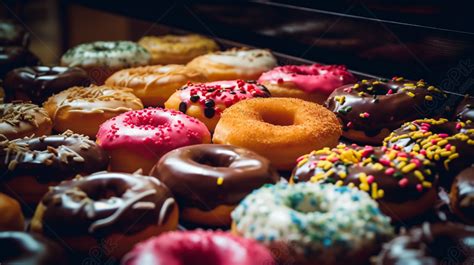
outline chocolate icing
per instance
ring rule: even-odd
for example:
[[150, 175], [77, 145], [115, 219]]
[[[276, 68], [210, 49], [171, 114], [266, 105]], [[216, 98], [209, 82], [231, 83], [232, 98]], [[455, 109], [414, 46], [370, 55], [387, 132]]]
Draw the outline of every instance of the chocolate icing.
[[33, 54], [28, 50], [22, 47], [18, 46], [0, 46], [0, 78], [3, 78], [6, 74], [8, 72], [16, 68], [26, 66], [38, 65], [39, 59]]
[[81, 235], [103, 235], [115, 232], [129, 234], [141, 231], [149, 226], [163, 224], [175, 206], [175, 202], [168, 188], [156, 178], [122, 173], [99, 172], [85, 177], [78, 177], [72, 180], [65, 181], [53, 188], [43, 197], [42, 204], [46, 207], [42, 219], [44, 226], [49, 227], [42, 232], [47, 234], [52, 230], [55, 234], [68, 236]]
[[19, 139], [11, 141], [6, 140], [0, 141], [0, 182], [20, 175], [35, 176], [40, 183], [46, 183], [52, 181], [59, 181], [73, 177], [77, 174], [91, 173], [106, 169], [108, 164], [108, 158], [104, 151], [101, 150], [96, 143], [88, 139], [88, 137], [76, 134], [69, 131], [60, 135], [44, 136], [40, 137]]
[[341, 122], [345, 131], [351, 129], [364, 132], [368, 137], [377, 135], [381, 130], [386, 128], [390, 131], [399, 127], [405, 122], [413, 120], [417, 118], [431, 117], [438, 108], [432, 108], [433, 105], [445, 100], [446, 96], [442, 91], [432, 86], [427, 85], [424, 81], [409, 81], [402, 78], [395, 78], [391, 80], [363, 80], [355, 84], [350, 85], [346, 85], [337, 89], [333, 92], [325, 103], [326, 107], [337, 115]]
[[7, 100], [17, 100], [32, 101], [33, 103], [40, 104], [47, 100], [52, 95], [74, 86], [86, 86], [90, 85], [90, 80], [86, 72], [80, 68], [74, 67], [63, 67], [57, 66], [53, 67], [45, 66], [34, 66], [32, 67], [25, 67], [14, 69], [7, 74], [4, 81], [4, 87], [7, 98]]
[[460, 120], [461, 121], [465, 121], [465, 122], [469, 120], [474, 121], [474, 98], [472, 97], [465, 97], [459, 104], [456, 109], [455, 114], [456, 119]]
[[409, 232], [401, 235], [384, 245], [383, 250], [374, 261], [374, 265], [419, 264], [439, 265], [444, 264], [473, 264], [474, 260], [474, 228], [460, 224], [448, 223], [442, 223], [432, 224], [424, 223], [421, 227], [410, 230]]
[[421, 153], [438, 165], [438, 171], [440, 172], [442, 184], [447, 187], [451, 185], [453, 178], [462, 170], [474, 163], [474, 124], [462, 122], [452, 122], [445, 119], [433, 120], [435, 119], [421, 119], [406, 123], [398, 129], [392, 132], [390, 136], [385, 139], [384, 144], [385, 146], [403, 150], [407, 152], [414, 150]]
[[0, 20], [0, 46], [16, 45], [19, 46], [27, 47], [29, 43], [29, 38], [30, 36], [28, 32], [26, 32], [24, 28], [18, 24], [14, 23], [13, 21], [7, 20]]
[[470, 224], [474, 224], [474, 167], [469, 167], [461, 172], [456, 178], [451, 188], [450, 197], [450, 205], [452, 210], [464, 221]]
[[276, 171], [272, 168], [268, 160], [253, 152], [245, 149], [228, 145], [202, 144], [179, 148], [166, 154], [149, 173], [162, 180], [170, 189], [176, 197], [180, 207], [196, 207], [202, 210], [211, 210], [220, 205], [234, 205], [238, 203], [253, 190], [258, 188], [267, 183], [277, 183], [280, 179]]
[[[367, 176], [373, 176], [373, 183], [377, 183], [377, 188], [384, 191], [383, 196], [372, 197], [383, 202], [396, 202], [401, 203], [420, 198], [429, 191], [431, 187], [436, 188], [437, 176], [434, 171], [429, 174], [425, 171], [433, 169], [435, 165], [424, 159], [421, 155], [415, 155], [394, 150], [387, 149], [383, 147], [361, 147], [353, 145], [349, 147], [336, 148], [331, 151], [332, 155], [327, 152], [314, 152], [308, 155], [306, 162], [301, 162], [294, 170], [292, 176], [293, 182], [314, 181], [325, 183], [336, 183], [341, 180], [340, 185], [348, 185], [351, 183], [356, 187], [360, 187], [361, 183], [360, 173], [364, 173]], [[405, 160], [406, 157], [407, 165], [414, 159], [420, 164], [416, 169], [405, 172], [398, 166]], [[333, 161], [330, 168], [325, 169], [323, 163], [329, 160]], [[416, 170], [420, 172], [424, 178], [422, 182], [415, 174]], [[373, 195], [373, 190], [369, 182], [368, 193]], [[354, 150], [358, 150], [362, 156], [358, 159], [355, 158], [358, 156]], [[430, 187], [424, 187], [422, 185], [423, 181], [428, 182]], [[318, 174], [324, 174], [324, 177], [318, 178]], [[400, 183], [402, 179], [406, 179], [402, 186]], [[376, 164], [380, 164], [381, 168], [377, 168]], [[351, 159], [352, 156], [353, 161], [348, 161], [347, 158]], [[424, 188], [417, 187], [419, 184]], [[390, 159], [392, 153], [394, 158]], [[392, 172], [386, 170], [391, 168]], [[319, 167], [317, 163], [321, 163]]]
[[65, 264], [69, 264], [65, 251], [57, 244], [37, 234], [30, 234], [23, 232], [0, 232], [0, 264], [5, 265], [25, 264], [38, 265]]

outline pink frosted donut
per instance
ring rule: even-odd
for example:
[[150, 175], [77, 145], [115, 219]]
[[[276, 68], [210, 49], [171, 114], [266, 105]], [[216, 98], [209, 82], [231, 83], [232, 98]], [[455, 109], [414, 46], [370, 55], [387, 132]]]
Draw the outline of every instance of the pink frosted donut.
[[317, 103], [322, 104], [331, 93], [335, 89], [343, 85], [356, 82], [356, 78], [350, 73], [344, 65], [326, 65], [315, 64], [311, 65], [289, 65], [277, 67], [270, 71], [263, 73], [257, 81], [267, 87], [270, 91], [273, 97], [294, 97]]
[[139, 265], [143, 264], [166, 265], [179, 265], [183, 264], [206, 265], [253, 265], [257, 264], [266, 265], [276, 265], [276, 263], [268, 250], [251, 239], [246, 239], [232, 235], [228, 233], [219, 231], [213, 231], [193, 230], [195, 231], [175, 232], [169, 232], [136, 245], [133, 250], [126, 255], [122, 261], [122, 265]]
[[210, 134], [206, 127], [203, 123], [196, 119], [176, 111], [157, 108], [149, 108], [145, 109], [127, 112], [108, 120], [101, 125], [97, 135], [97, 143], [111, 156], [110, 170], [122, 172], [133, 172], [141, 168], [146, 175], [149, 172], [155, 163], [166, 153], [179, 147], [204, 143], [210, 143]]
[[213, 131], [223, 112], [226, 108], [240, 101], [257, 97], [268, 97], [271, 95], [265, 86], [250, 81], [236, 80], [230, 81], [219, 81], [206, 83], [188, 84], [174, 93], [165, 103], [165, 108], [179, 110], [186, 114], [196, 118], [205, 123], [209, 130]]

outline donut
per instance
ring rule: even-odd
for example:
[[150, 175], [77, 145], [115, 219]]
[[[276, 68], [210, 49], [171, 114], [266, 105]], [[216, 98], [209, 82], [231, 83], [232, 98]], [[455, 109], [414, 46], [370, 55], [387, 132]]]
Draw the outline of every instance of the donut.
[[143, 264], [170, 265], [186, 264], [203, 265], [253, 265], [257, 264], [266, 265], [276, 265], [271, 253], [264, 247], [252, 240], [234, 236], [229, 233], [220, 231], [213, 231], [195, 230], [193, 231], [183, 231], [169, 232], [149, 239], [136, 245], [122, 260], [122, 265], [139, 265]]
[[7, 194], [0, 193], [0, 212], [2, 213], [2, 217], [0, 220], [0, 231], [24, 231], [24, 218], [19, 202], [14, 199], [6, 195]]
[[253, 190], [258, 188], [267, 183], [277, 183], [280, 179], [278, 174], [267, 159], [251, 151], [241, 148], [228, 145], [208, 144], [203, 144], [178, 148], [164, 155], [149, 174], [156, 177], [168, 186], [176, 198], [181, 210], [181, 219], [190, 223], [211, 226], [227, 226], [231, 225], [230, 213], [243, 198]]
[[455, 178], [453, 183], [449, 194], [450, 202], [450, 207], [451, 211], [463, 221], [471, 225], [474, 225], [474, 165], [465, 169], [458, 174]]
[[462, 170], [472, 165], [474, 162], [473, 158], [474, 154], [474, 124], [465, 122], [451, 122], [446, 119], [443, 118], [439, 119], [419, 119], [406, 123], [391, 133], [384, 141], [384, 145], [391, 148], [402, 150], [408, 152], [414, 151], [423, 155], [437, 164], [441, 177], [441, 184], [446, 187], [450, 186], [454, 177]]
[[337, 88], [347, 84], [351, 84], [356, 82], [356, 78], [350, 73], [344, 65], [327, 65], [314, 64], [310, 65], [288, 65], [277, 67], [269, 71], [264, 73], [259, 77], [258, 82], [268, 88], [273, 97], [287, 97], [298, 98], [320, 104], [323, 104], [330, 94]]
[[194, 117], [205, 123], [209, 130], [213, 132], [224, 110], [237, 102], [251, 98], [260, 97], [268, 97], [271, 95], [264, 86], [253, 83], [247, 83], [241, 80], [236, 80], [232, 81], [221, 81], [199, 84], [189, 84], [178, 90], [165, 102], [165, 108], [177, 110]]
[[414, 264], [471, 264], [474, 256], [474, 246], [471, 241], [474, 236], [474, 228], [460, 224], [450, 223], [439, 223], [433, 224], [425, 223], [420, 227], [415, 228], [401, 235], [400, 235], [384, 245], [382, 250], [374, 260], [373, 265]]
[[85, 69], [93, 83], [97, 85], [102, 85], [109, 76], [115, 72], [122, 69], [139, 66], [148, 65], [151, 59], [151, 55], [146, 49], [134, 42], [128, 41], [98, 41], [94, 42], [81, 44], [70, 49], [61, 57], [61, 65], [64, 66], [74, 67], [76, 66]]
[[248, 49], [243, 48], [239, 49], [232, 49], [220, 52], [215, 52], [197, 57], [187, 64], [187, 66], [203, 73], [209, 81], [230, 80], [240, 79], [245, 80], [256, 80], [263, 73], [277, 66], [276, 58], [272, 55], [270, 51], [261, 49]]
[[90, 248], [101, 247], [100, 242], [116, 242], [114, 248], [107, 249], [105, 255], [119, 259], [138, 242], [163, 232], [176, 229], [178, 220], [178, 209], [169, 189], [155, 178], [146, 176], [119, 173], [99, 172], [91, 175], [62, 182], [46, 193], [37, 208], [31, 223], [31, 231], [52, 238], [59, 238], [74, 251], [87, 254]]
[[160, 158], [166, 153], [179, 147], [210, 142], [210, 134], [205, 125], [198, 120], [176, 111], [157, 108], [148, 108], [141, 110], [127, 112], [105, 122], [101, 125], [97, 135], [97, 142], [102, 148], [108, 152], [111, 157], [110, 169], [113, 171], [126, 172], [134, 172], [140, 168], [147, 174]]
[[12, 265], [17, 264], [45, 265], [58, 264], [71, 264], [63, 248], [54, 242], [39, 235], [22, 232], [0, 232], [0, 247], [2, 250], [0, 253], [0, 262], [3, 264], [8, 264]]
[[252, 238], [267, 246], [278, 260], [279, 264], [295, 264], [302, 265], [323, 264], [366, 264], [370, 255], [376, 253], [380, 244], [393, 235], [393, 230], [390, 224], [390, 218], [381, 213], [376, 202], [366, 193], [358, 190], [326, 184], [299, 183], [294, 185], [280, 183], [275, 185], [267, 185], [248, 195], [232, 213], [233, 224], [232, 233], [247, 238]]
[[378, 202], [383, 213], [395, 220], [400, 221], [412, 218], [430, 210], [437, 200], [437, 177], [435, 165], [423, 156], [414, 152], [408, 153], [384, 147], [377, 147], [367, 146], [363, 147], [339, 145], [335, 149], [326, 148], [309, 153], [298, 158], [298, 164], [292, 173], [291, 182], [296, 183], [301, 182], [332, 183], [338, 186], [356, 187], [368, 193], [372, 198]]
[[52, 67], [46, 66], [34, 66], [32, 67], [25, 67], [14, 69], [7, 74], [4, 81], [4, 87], [8, 100], [13, 100], [30, 101], [36, 104], [41, 104], [45, 101], [52, 95], [60, 92], [74, 86], [86, 86], [90, 85], [90, 81], [86, 72], [80, 68], [76, 67], [64, 67], [56, 66]]
[[39, 64], [39, 59], [27, 49], [23, 47], [19, 46], [0, 46], [0, 78], [3, 79], [6, 74], [10, 71], [16, 68], [26, 66], [33, 66]]
[[167, 65], [163, 66], [160, 65], [139, 67], [121, 70], [115, 73], [106, 80], [105, 84], [111, 86], [117, 86], [131, 88], [136, 96], [140, 98], [145, 106], [159, 107], [163, 107], [166, 100], [178, 89], [190, 82], [205, 82], [206, 80], [204, 76], [198, 72], [181, 65]]
[[50, 134], [53, 126], [52, 122], [45, 109], [33, 104], [25, 103], [5, 103], [0, 105], [0, 134], [10, 140], [31, 136], [41, 136]]
[[315, 149], [320, 149], [324, 147], [336, 147], [341, 133], [341, 128], [336, 116], [320, 105], [294, 98], [254, 98], [237, 103], [225, 110], [215, 129], [212, 141], [217, 144], [228, 144], [243, 147], [253, 151], [269, 159], [274, 167], [281, 170], [291, 170], [296, 164], [296, 158]]
[[48, 191], [49, 186], [54, 185], [65, 179], [69, 179], [79, 174], [88, 174], [106, 169], [108, 164], [108, 157], [93, 141], [89, 140], [87, 136], [79, 135], [68, 131], [63, 134], [30, 138], [17, 139], [12, 141], [4, 140], [0, 142], [0, 191], [5, 192], [19, 201], [28, 205], [36, 205], [44, 194]]
[[460, 121], [466, 122], [470, 121], [469, 123], [474, 121], [474, 97], [466, 96], [458, 105], [455, 111], [455, 119], [459, 120]]
[[219, 50], [217, 43], [212, 39], [196, 34], [192, 34], [183, 36], [175, 35], [153, 36], [144, 36], [137, 42], [151, 53], [151, 64], [186, 64], [194, 58], [207, 53]]
[[415, 119], [429, 117], [437, 108], [438, 102], [444, 101], [446, 96], [442, 91], [432, 86], [428, 85], [422, 80], [416, 82], [406, 80], [400, 77], [388, 81], [384, 80], [363, 80], [353, 85], [346, 85], [335, 90], [329, 97], [325, 104], [327, 108], [335, 113], [340, 120], [343, 127], [343, 136], [348, 139], [362, 144], [381, 145], [384, 138], [388, 136], [391, 131], [399, 127], [404, 123]]
[[0, 46], [20, 46], [27, 47], [29, 43], [29, 39], [30, 35], [23, 27], [16, 23], [10, 20], [0, 19]]
[[131, 89], [107, 86], [93, 86], [85, 87], [77, 86], [70, 88], [50, 97], [43, 105], [54, 123], [54, 130], [58, 132], [63, 132], [69, 130], [95, 138], [100, 125], [107, 120], [120, 114], [128, 111], [142, 109], [144, 104], [133, 94]]

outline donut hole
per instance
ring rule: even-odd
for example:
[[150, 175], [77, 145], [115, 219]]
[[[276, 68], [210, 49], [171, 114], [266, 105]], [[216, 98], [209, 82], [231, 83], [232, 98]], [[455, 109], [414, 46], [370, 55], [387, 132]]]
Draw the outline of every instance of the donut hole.
[[162, 125], [166, 125], [168, 123], [168, 119], [165, 117], [153, 115], [151, 115], [147, 117], [139, 116], [132, 116], [128, 118], [130, 119], [123, 121], [127, 124], [132, 125], [136, 127], [157, 127]]
[[207, 154], [203, 154], [199, 156], [194, 158], [194, 161], [199, 164], [206, 165], [212, 167], [229, 167], [234, 160], [234, 157], [229, 155], [225, 155]]
[[260, 113], [262, 121], [269, 124], [277, 126], [290, 126], [294, 125], [295, 119], [294, 113], [289, 112], [284, 110], [285, 109], [274, 109], [272, 110], [262, 110]]
[[88, 197], [94, 201], [99, 201], [104, 200], [104, 201], [114, 197], [119, 198], [125, 193], [127, 189], [127, 185], [117, 185], [114, 183], [104, 183], [101, 185], [90, 185], [95, 187], [87, 189], [82, 190], [88, 195]]

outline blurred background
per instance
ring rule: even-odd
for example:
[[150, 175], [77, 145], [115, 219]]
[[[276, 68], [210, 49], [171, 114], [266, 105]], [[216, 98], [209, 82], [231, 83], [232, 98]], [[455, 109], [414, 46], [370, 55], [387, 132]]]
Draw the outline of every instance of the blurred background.
[[123, 39], [136, 40], [145, 35], [196, 32], [218, 39], [224, 46], [254, 46], [272, 49], [282, 62], [318, 62], [330, 64], [345, 64], [352, 70], [383, 77], [403, 76], [413, 79], [425, 79], [455, 93], [464, 94], [472, 91], [474, 79], [474, 23], [470, 23], [471, 10], [467, 1], [452, 3], [445, 1], [351, 1], [347, 0], [321, 1], [161, 1], [152, 2], [140, 0], [130, 1], [47, 0], [43, 1], [2, 1], [0, 5], [0, 16], [14, 21], [24, 26], [31, 35], [31, 50], [46, 64], [55, 64], [66, 49], [80, 43], [99, 40], [118, 40]]

